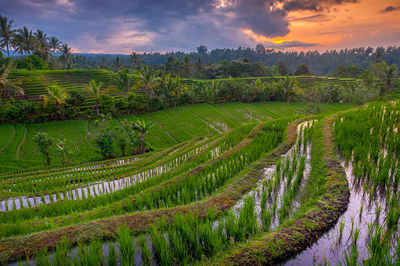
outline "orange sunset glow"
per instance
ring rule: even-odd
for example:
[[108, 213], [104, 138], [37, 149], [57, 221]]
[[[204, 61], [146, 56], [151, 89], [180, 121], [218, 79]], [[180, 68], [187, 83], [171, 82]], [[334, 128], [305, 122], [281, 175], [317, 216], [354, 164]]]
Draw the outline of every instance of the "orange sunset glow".
[[[397, 8], [391, 12], [382, 12], [386, 6], [398, 7], [400, 2], [395, 0], [382, 1], [374, 0], [364, 0], [356, 3], [349, 3], [338, 6], [323, 12], [317, 12], [308, 10], [292, 11], [288, 13], [289, 28], [290, 32], [286, 35], [271, 38], [263, 35], [254, 33], [251, 29], [243, 29], [243, 33], [256, 41], [261, 43], [268, 42], [275, 44], [297, 40], [302, 42], [316, 44], [311, 49], [326, 50], [358, 47], [363, 46], [377, 46], [400, 45], [400, 9]], [[300, 48], [295, 50], [311, 50], [310, 47]]]

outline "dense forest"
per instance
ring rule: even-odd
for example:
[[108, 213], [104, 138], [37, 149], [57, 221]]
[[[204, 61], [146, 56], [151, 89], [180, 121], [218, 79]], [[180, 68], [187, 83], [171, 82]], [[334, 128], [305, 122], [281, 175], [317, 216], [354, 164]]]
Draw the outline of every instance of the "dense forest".
[[[334, 76], [332, 75], [341, 76], [356, 77], [366, 68], [372, 63], [383, 61], [389, 64], [395, 64], [400, 65], [400, 48], [396, 47], [360, 48], [340, 50], [341, 51], [332, 50], [321, 53], [317, 51], [300, 52], [292, 51], [284, 51], [269, 49], [260, 44], [254, 48], [218, 49], [208, 51], [206, 46], [199, 46], [196, 52], [187, 53], [179, 52], [172, 52], [163, 54], [159, 53], [145, 53], [141, 54], [135, 53], [128, 55], [82, 54], [72, 54], [71, 59], [75, 68], [103, 68], [112, 69], [120, 67], [136, 67], [140, 64], [147, 64], [155, 66], [160, 65], [165, 65], [170, 68], [179, 68], [184, 69], [189, 67], [193, 70], [201, 70], [205, 72], [203, 76], [206, 78], [213, 78], [213, 72], [223, 72], [223, 69], [230, 68], [236, 68], [234, 62], [244, 58], [250, 62], [254, 63], [258, 62], [268, 67], [264, 74], [269, 75], [276, 73], [274, 66], [278, 67], [287, 67], [288, 71], [294, 74], [299, 65], [306, 64], [314, 75]], [[342, 73], [345, 65], [347, 73]], [[258, 67], [253, 65], [253, 68], [260, 71]]]

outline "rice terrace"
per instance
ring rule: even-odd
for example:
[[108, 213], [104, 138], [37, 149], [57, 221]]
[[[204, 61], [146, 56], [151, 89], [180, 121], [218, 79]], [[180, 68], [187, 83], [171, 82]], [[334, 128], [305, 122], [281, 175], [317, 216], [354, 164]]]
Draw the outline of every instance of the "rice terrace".
[[310, 0], [254, 1], [241, 0], [169, 1], [16, 0], [0, 3], [0, 265], [305, 265], [400, 265], [400, 13], [400, 6], [397, 0], [319, 1]]

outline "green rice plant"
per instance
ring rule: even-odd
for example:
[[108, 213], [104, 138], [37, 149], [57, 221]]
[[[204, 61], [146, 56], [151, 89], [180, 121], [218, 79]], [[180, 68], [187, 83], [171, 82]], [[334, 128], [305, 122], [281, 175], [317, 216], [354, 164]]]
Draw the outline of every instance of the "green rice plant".
[[178, 232], [175, 227], [170, 227], [167, 231], [169, 247], [169, 254], [172, 259], [175, 263], [186, 264], [189, 259], [189, 252], [188, 247], [184, 238], [179, 234], [179, 230]]
[[210, 257], [214, 255], [219, 251], [223, 249], [224, 249], [225, 245], [224, 241], [220, 233], [219, 235], [218, 230], [213, 230], [213, 226], [212, 222], [208, 222], [210, 221], [204, 223], [199, 226], [199, 240], [201, 244], [202, 242], [203, 249], [206, 256]]
[[152, 259], [152, 254], [150, 250], [148, 241], [147, 237], [142, 235], [143, 236], [139, 236], [137, 240], [140, 248], [141, 256], [143, 264], [143, 265], [147, 266], [151, 265]]
[[382, 210], [382, 206], [379, 204], [378, 203], [375, 209], [375, 218], [376, 222], [379, 222], [379, 218], [381, 214]]
[[115, 266], [117, 262], [116, 263], [116, 259], [115, 244], [114, 243], [109, 241], [108, 244], [108, 251], [107, 264], [110, 266]]
[[357, 259], [358, 261], [358, 250], [357, 246], [353, 244], [351, 247], [349, 252], [345, 252], [344, 257], [343, 265], [350, 266], [355, 266], [359, 265]]
[[44, 249], [36, 251], [34, 254], [35, 260], [37, 266], [51, 266], [52, 264], [52, 262], [50, 260], [47, 248], [44, 248]]
[[357, 246], [357, 242], [359, 238], [360, 234], [360, 228], [358, 227], [357, 226], [354, 230], [352, 235], [353, 245]]
[[345, 225], [344, 221], [343, 220], [339, 222], [339, 233], [338, 242], [340, 242], [342, 238], [343, 234], [343, 232]]
[[255, 201], [253, 197], [252, 196], [248, 196], [244, 198], [244, 204], [239, 213], [238, 224], [239, 228], [241, 228], [245, 238], [258, 232], [257, 217], [255, 213]]
[[104, 263], [104, 257], [102, 251], [102, 243], [100, 239], [93, 239], [90, 243], [89, 247], [90, 253], [90, 260], [89, 265], [100, 265]]
[[271, 210], [262, 209], [261, 215], [262, 223], [262, 228], [264, 232], [268, 232], [270, 229], [271, 223], [273, 218], [273, 214]]
[[361, 220], [362, 215], [364, 207], [364, 202], [362, 201], [359, 212], [359, 219]]
[[367, 265], [387, 265], [387, 256], [390, 252], [389, 253], [390, 247], [386, 244], [389, 244], [387, 242], [383, 241], [384, 235], [384, 230], [385, 230], [383, 225], [375, 225], [371, 224], [370, 226], [369, 224], [369, 236], [366, 244], [369, 255], [369, 256], [368, 260], [364, 263]]
[[53, 264], [58, 265], [64, 266], [65, 265], [69, 265], [69, 253], [70, 243], [69, 243], [67, 238], [65, 237], [64, 236], [58, 244], [57, 243], [56, 249], [53, 255]]
[[[335, 122], [335, 140], [339, 150], [348, 162], [353, 157], [354, 173], [356, 180], [360, 181], [364, 178], [373, 184], [373, 193], [375, 193], [378, 186], [381, 185], [387, 188], [393, 187], [397, 183], [395, 174], [398, 170], [398, 166], [399, 150], [394, 147], [399, 147], [400, 139], [397, 132], [400, 125], [400, 108], [397, 102], [379, 102], [375, 103], [371, 103], [364, 107], [338, 116]], [[364, 141], [356, 141], [360, 139]]]
[[[95, 265], [97, 264], [93, 264], [93, 261], [91, 251], [89, 246], [86, 246], [82, 243], [78, 243], [78, 250], [76, 256], [75, 255], [72, 259], [72, 264], [75, 265]], [[96, 256], [94, 253], [94, 262], [96, 257]]]
[[199, 221], [198, 217], [192, 214], [188, 214], [184, 216], [182, 213], [178, 213], [174, 218], [173, 226], [174, 226], [179, 234], [184, 240], [188, 246], [189, 253], [192, 258], [196, 260], [200, 259], [202, 254], [202, 248], [198, 241], [198, 236], [197, 236]]
[[151, 240], [155, 257], [158, 263], [162, 265], [170, 265], [172, 261], [172, 259], [168, 251], [168, 243], [164, 236], [165, 232], [165, 229], [164, 222], [161, 222], [161, 224], [152, 227], [150, 231]]
[[232, 239], [233, 242], [237, 242], [242, 240], [242, 230], [239, 226], [238, 222], [238, 218], [235, 213], [234, 211], [230, 211], [224, 220], [224, 224], [226, 232], [228, 239]]
[[119, 247], [120, 251], [120, 255], [121, 265], [133, 265], [134, 261], [134, 256], [135, 252], [134, 247], [134, 241], [129, 228], [125, 225], [124, 225], [117, 229]]
[[261, 200], [260, 204], [262, 209], [265, 208], [267, 201], [268, 195], [266, 194], [270, 193], [268, 191], [264, 189], [261, 194]]

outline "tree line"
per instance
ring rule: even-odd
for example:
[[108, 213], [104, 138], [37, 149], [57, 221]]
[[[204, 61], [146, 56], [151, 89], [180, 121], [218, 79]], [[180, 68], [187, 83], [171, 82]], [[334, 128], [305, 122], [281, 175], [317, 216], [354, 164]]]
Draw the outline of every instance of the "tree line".
[[[253, 48], [221, 49], [208, 50], [205, 46], [198, 47], [196, 52], [185, 53], [181, 52], [156, 53], [141, 53], [133, 52], [129, 55], [100, 55], [75, 54], [70, 57], [73, 67], [86, 69], [101, 68], [117, 71], [123, 68], [139, 68], [143, 63], [172, 74], [177, 73], [182, 77], [207, 78], [205, 79], [216, 78], [258, 76], [272, 76], [283, 73], [278, 68], [290, 74], [295, 74], [300, 65], [307, 65], [311, 74], [322, 76], [342, 76], [357, 78], [361, 71], [372, 64], [384, 61], [390, 65], [395, 64], [400, 66], [400, 47], [379, 47], [375, 49], [371, 47], [326, 51], [322, 53], [315, 51], [302, 52], [267, 49], [260, 44]], [[339, 71], [344, 68], [351, 71]]]
[[[40, 122], [80, 118], [90, 119], [109, 114], [114, 115], [151, 112], [181, 105], [207, 102], [212, 103], [220, 103], [232, 101], [247, 102], [258, 102], [277, 101], [284, 102], [305, 101], [316, 104], [312, 111], [319, 112], [319, 103], [326, 102], [350, 102], [361, 104], [374, 99], [383, 98], [390, 94], [395, 93], [400, 87], [398, 78], [399, 74], [396, 65], [389, 65], [383, 61], [364, 69], [358, 80], [351, 80], [339, 83], [332, 81], [314, 82], [307, 86], [301, 86], [298, 78], [287, 75], [279, 78], [236, 79], [232, 78], [217, 80], [204, 81], [192, 79], [183, 79], [178, 76], [174, 77], [170, 74], [162, 74], [149, 66], [143, 66], [137, 70], [123, 69], [112, 76], [112, 82], [108, 85], [95, 80], [91, 80], [80, 88], [72, 89], [66, 89], [56, 84], [48, 86], [47, 93], [41, 96], [39, 101], [21, 100], [15, 100], [9, 93], [0, 101], [0, 122]], [[0, 69], [1, 76], [0, 89], [15, 87], [14, 94], [25, 92], [17, 83], [17, 81], [7, 79], [8, 69]], [[114, 97], [110, 95], [110, 91], [117, 91], [119, 95]], [[85, 102], [89, 100], [94, 102], [89, 108]]]

